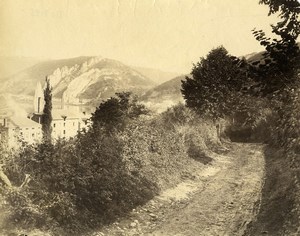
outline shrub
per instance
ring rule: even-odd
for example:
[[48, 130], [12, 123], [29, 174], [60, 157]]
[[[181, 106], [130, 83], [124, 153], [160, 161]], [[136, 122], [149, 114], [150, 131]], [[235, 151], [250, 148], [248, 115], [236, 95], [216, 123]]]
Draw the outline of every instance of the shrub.
[[[100, 132], [102, 128], [98, 129], [92, 128], [88, 131], [79, 133], [77, 137], [71, 140], [62, 139], [53, 144], [45, 143], [34, 145], [24, 145], [20, 151], [7, 162], [5, 171], [15, 186], [20, 186], [26, 174], [30, 174], [32, 180], [26, 188], [22, 188], [15, 192], [7, 193], [6, 198], [12, 209], [9, 219], [12, 226], [19, 228], [37, 227], [47, 229], [47, 225], [58, 235], [83, 235], [94, 228], [113, 221], [117, 218], [123, 216], [132, 209], [148, 201], [162, 189], [173, 186], [179, 182], [186, 173], [193, 173], [202, 164], [191, 159], [208, 152], [207, 145], [219, 145], [215, 125], [211, 122], [197, 119], [193, 112], [179, 104], [165, 113], [151, 119], [141, 116], [129, 120], [121, 130], [112, 132]], [[201, 161], [211, 161], [202, 157]]]
[[142, 115], [148, 114], [148, 110], [146, 109], [144, 105], [138, 103], [137, 97], [133, 95], [129, 92], [125, 92], [121, 93], [116, 93], [116, 96], [109, 99], [101, 103], [93, 114], [91, 119], [93, 123], [92, 128], [95, 130], [101, 129], [99, 130], [109, 133], [116, 131], [122, 130], [130, 120], [134, 119]]
[[185, 106], [184, 104], [180, 103], [167, 109], [167, 111], [166, 111], [161, 114], [161, 118], [164, 123], [164, 126], [170, 126], [179, 125], [190, 124], [197, 119], [197, 114], [193, 111]]
[[[203, 158], [195, 164], [193, 158], [197, 159], [196, 155], [208, 157], [210, 150], [222, 146], [218, 137], [216, 128], [213, 122], [208, 121], [201, 119], [191, 110], [181, 104], [167, 110], [167, 111], [151, 119], [141, 119], [131, 123], [121, 134], [121, 138], [124, 143], [123, 156], [129, 170], [133, 173], [139, 173], [149, 179], [158, 184], [159, 187], [163, 189], [177, 184], [186, 173], [190, 173], [190, 167], [192, 161], [194, 168], [201, 166], [202, 161], [206, 163], [212, 160], [208, 158]], [[195, 155], [192, 154], [195, 145], [196, 148]]]
[[206, 165], [207, 164], [211, 163], [213, 159], [207, 155], [203, 149], [199, 146], [191, 142], [189, 147], [188, 148], [187, 152], [189, 157]]
[[[45, 227], [47, 222], [51, 222], [52, 227], [56, 228], [60, 235], [64, 234], [68, 235], [72, 233], [81, 234], [93, 228], [112, 221], [121, 216], [138, 205], [144, 203], [157, 193], [157, 188], [152, 182], [139, 175], [133, 175], [128, 171], [121, 155], [123, 144], [115, 135], [101, 135], [90, 132], [80, 136], [72, 141], [59, 140], [54, 145], [48, 144], [42, 144], [35, 146], [29, 146], [23, 149], [11, 162], [8, 166], [7, 173], [12, 180], [16, 175], [14, 182], [18, 183], [24, 173], [30, 174], [32, 179], [27, 188], [12, 194], [6, 194], [6, 198], [14, 210], [9, 222], [17, 222], [15, 227]], [[31, 209], [39, 209], [37, 213]], [[15, 201], [19, 201], [18, 206]]]

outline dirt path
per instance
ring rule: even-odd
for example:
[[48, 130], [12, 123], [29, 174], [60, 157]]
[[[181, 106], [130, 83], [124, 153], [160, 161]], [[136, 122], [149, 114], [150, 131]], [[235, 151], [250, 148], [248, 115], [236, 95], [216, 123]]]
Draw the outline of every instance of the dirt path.
[[248, 223], [255, 217], [261, 195], [264, 173], [264, 160], [262, 152], [262, 145], [256, 144], [240, 144], [236, 143], [232, 145], [232, 151], [225, 156], [219, 155], [214, 155], [215, 162], [211, 165], [195, 174], [196, 178], [192, 180], [188, 180], [181, 183], [176, 187], [165, 191], [144, 206], [134, 210], [127, 219], [124, 219], [93, 235], [186, 235], [203, 235], [207, 236], [212, 235], [242, 235]]

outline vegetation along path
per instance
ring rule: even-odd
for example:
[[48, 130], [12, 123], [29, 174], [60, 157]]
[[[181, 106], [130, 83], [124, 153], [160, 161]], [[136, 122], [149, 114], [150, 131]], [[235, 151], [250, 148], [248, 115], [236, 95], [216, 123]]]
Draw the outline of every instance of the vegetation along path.
[[185, 180], [174, 188], [163, 192], [144, 206], [133, 210], [129, 216], [93, 235], [206, 235], [243, 235], [248, 223], [254, 219], [259, 208], [259, 204], [264, 180], [264, 160], [262, 150], [263, 146], [259, 144], [232, 143], [231, 145], [230, 152], [225, 155], [212, 154], [215, 162], [196, 173], [194, 179]]

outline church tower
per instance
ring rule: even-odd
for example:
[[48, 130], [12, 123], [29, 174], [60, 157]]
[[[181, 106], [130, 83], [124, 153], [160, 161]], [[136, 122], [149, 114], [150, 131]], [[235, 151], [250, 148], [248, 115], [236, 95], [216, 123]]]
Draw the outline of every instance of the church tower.
[[44, 95], [42, 87], [40, 82], [38, 82], [35, 90], [34, 101], [34, 113], [35, 113], [39, 114], [43, 112], [44, 106]]

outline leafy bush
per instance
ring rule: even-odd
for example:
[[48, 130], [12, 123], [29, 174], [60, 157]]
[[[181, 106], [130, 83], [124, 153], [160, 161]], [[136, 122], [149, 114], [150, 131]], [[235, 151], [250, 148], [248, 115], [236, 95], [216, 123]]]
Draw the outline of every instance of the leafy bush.
[[[4, 194], [11, 209], [11, 213], [8, 219], [11, 225], [18, 228], [37, 228], [50, 230], [58, 235], [83, 235], [94, 228], [113, 221], [117, 218], [123, 216], [129, 211], [139, 205], [143, 204], [157, 194], [159, 190], [176, 185], [188, 173], [194, 173], [203, 163], [193, 160], [198, 154], [205, 155], [209, 152], [207, 145], [220, 145], [214, 124], [208, 121], [198, 119], [196, 114], [181, 104], [156, 117], [139, 116], [140, 112], [128, 116], [129, 113], [121, 119], [122, 128], [109, 132], [105, 132], [108, 127], [98, 126], [93, 126], [87, 131], [79, 133], [77, 137], [71, 140], [58, 140], [53, 144], [47, 142], [40, 144], [22, 146], [19, 152], [6, 162], [5, 171], [14, 186], [20, 186], [24, 179], [26, 174], [30, 174], [31, 180], [27, 186]], [[101, 115], [100, 122], [104, 122]], [[93, 117], [95, 123], [97, 118]]]
[[14, 228], [17, 224], [17, 226], [21, 225], [25, 228], [45, 228], [51, 220], [45, 217], [44, 213], [38, 205], [33, 204], [31, 199], [31, 195], [30, 190], [25, 188], [21, 191], [16, 189], [6, 190], [4, 193], [8, 208], [13, 214], [8, 215], [6, 219], [7, 228]]
[[144, 105], [138, 103], [136, 95], [135, 97], [129, 92], [124, 92], [122, 93], [116, 93], [116, 96], [109, 99], [101, 103], [93, 114], [92, 119], [93, 124], [92, 127], [94, 129], [101, 129], [107, 132], [112, 132], [124, 129], [129, 120], [134, 119], [141, 115], [149, 113], [148, 112]]
[[143, 119], [133, 122], [122, 132], [121, 137], [125, 145], [123, 152], [124, 159], [129, 170], [133, 173], [137, 172], [158, 184], [159, 187], [163, 189], [173, 186], [180, 182], [182, 177], [187, 173], [192, 173], [203, 165], [201, 161], [207, 162], [209, 159], [194, 160], [191, 147], [193, 143], [197, 148], [197, 154], [205, 155], [207, 158], [214, 147], [223, 147], [218, 137], [216, 127], [212, 122], [201, 119], [191, 110], [181, 104], [168, 109], [167, 111], [152, 119]]
[[174, 125], [181, 125], [190, 124], [198, 118], [197, 114], [193, 111], [185, 106], [184, 104], [180, 103], [176, 105], [167, 109], [167, 111], [166, 111], [161, 114], [162, 118], [161, 118], [163, 121], [165, 126], [170, 126], [170, 128], [174, 127]]
[[212, 158], [208, 156], [202, 148], [192, 142], [189, 147], [187, 151], [189, 157], [202, 163], [206, 165], [207, 164], [211, 163], [213, 160]]
[[[145, 203], [157, 193], [157, 188], [155, 184], [138, 174], [133, 175], [128, 170], [122, 157], [123, 143], [116, 135], [101, 134], [91, 131], [80, 135], [72, 141], [59, 140], [54, 144], [41, 144], [24, 148], [7, 166], [7, 173], [17, 186], [25, 173], [30, 174], [32, 180], [26, 188], [12, 194], [6, 194], [6, 199], [14, 210], [9, 222], [15, 222], [17, 227], [46, 227], [46, 222], [51, 222], [52, 227], [56, 228], [59, 235], [75, 233], [80, 234], [114, 220], [138, 205]], [[37, 213], [31, 209], [39, 209]], [[15, 201], [19, 202], [18, 206]]]
[[242, 142], [268, 142], [272, 136], [271, 133], [274, 127], [276, 122], [274, 118], [275, 112], [273, 112], [273, 105], [268, 98], [261, 97], [257, 97], [248, 94], [239, 99], [240, 104], [238, 105], [236, 110], [228, 120], [230, 121], [225, 130], [225, 134], [233, 141]]

